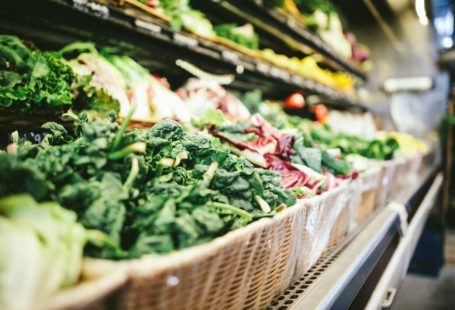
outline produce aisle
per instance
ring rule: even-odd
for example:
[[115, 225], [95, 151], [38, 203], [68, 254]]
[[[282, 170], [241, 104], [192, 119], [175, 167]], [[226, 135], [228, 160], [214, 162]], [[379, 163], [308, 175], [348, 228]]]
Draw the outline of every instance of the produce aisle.
[[[58, 0], [5, 0], [0, 6], [0, 252], [11, 254], [0, 261], [0, 309], [337, 309], [353, 307], [376, 309], [392, 298], [391, 286], [396, 287], [404, 277], [418, 239], [441, 186], [440, 160], [435, 146], [404, 133], [377, 130], [375, 107], [365, 103], [370, 63], [368, 49], [345, 29], [336, 7], [329, 2], [272, 1]], [[330, 27], [323, 26], [320, 19], [330, 21]]]

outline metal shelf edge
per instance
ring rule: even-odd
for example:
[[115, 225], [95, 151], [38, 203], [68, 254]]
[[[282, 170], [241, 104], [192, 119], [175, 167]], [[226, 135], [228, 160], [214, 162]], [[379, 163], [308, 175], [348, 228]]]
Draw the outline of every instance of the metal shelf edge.
[[427, 218], [435, 200], [438, 192], [441, 187], [443, 178], [442, 174], [440, 172], [435, 179], [407, 229], [394, 254], [376, 287], [366, 307], [367, 310], [380, 309], [384, 298], [390, 285], [397, 286], [405, 276], [414, 250], [421, 234]]
[[[357, 272], [364, 266], [368, 259], [379, 250], [384, 250], [381, 242], [386, 238], [392, 238], [394, 234], [398, 232], [398, 225], [399, 221], [397, 212], [387, 208], [383, 208], [340, 255], [333, 264], [326, 271], [317, 284], [306, 294], [299, 297], [292, 305], [289, 309], [323, 309], [330, 308], [338, 297], [344, 292]], [[353, 286], [349, 289], [357, 290]]]

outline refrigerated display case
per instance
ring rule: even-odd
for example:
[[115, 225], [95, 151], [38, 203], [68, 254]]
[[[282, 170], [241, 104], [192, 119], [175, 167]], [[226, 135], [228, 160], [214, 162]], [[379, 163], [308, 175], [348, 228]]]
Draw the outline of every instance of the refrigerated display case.
[[[357, 176], [342, 176], [352, 181], [310, 197], [303, 195], [293, 208], [282, 210], [224, 235], [170, 254], [145, 256], [131, 261], [87, 260], [85, 269], [88, 284], [81, 283], [61, 293], [44, 306], [59, 309], [93, 308], [98, 307], [112, 309], [207, 309], [226, 308], [308, 309], [381, 308], [390, 305], [399, 284], [405, 274], [423, 227], [440, 191], [442, 180], [439, 155], [433, 147], [416, 155], [375, 162], [374, 169], [362, 172]], [[5, 0], [0, 6], [0, 33], [19, 36], [30, 46], [37, 46], [43, 50], [57, 50], [75, 41], [93, 41], [98, 49], [109, 48], [133, 58], [155, 75], [166, 77], [170, 85], [181, 85], [193, 75], [222, 84], [230, 92], [239, 93], [257, 89], [271, 101], [280, 102], [291, 93], [304, 93], [306, 105], [314, 106], [323, 103], [330, 108], [357, 113], [375, 113], [376, 107], [366, 103], [362, 91], [374, 71], [367, 72], [359, 61], [343, 56], [317, 34], [284, 10], [268, 6], [262, 1], [191, 1], [192, 9], [200, 10], [212, 23], [250, 23], [259, 34], [261, 51], [240, 46], [236, 43], [176, 25], [153, 1], [119, 0], [75, 0], [15, 1]], [[18, 130], [20, 140], [44, 141], [46, 131], [39, 126], [48, 121], [63, 121], [56, 115], [25, 115], [2, 108], [0, 112], [1, 148], [19, 140], [12, 134]], [[354, 86], [345, 89], [335, 82], [337, 74], [346, 75]], [[155, 121], [146, 120], [135, 123], [131, 126], [143, 129], [152, 127]], [[309, 115], [318, 119], [317, 112], [289, 109], [292, 115]], [[297, 69], [305, 58], [312, 64], [307, 71]], [[219, 136], [222, 141], [231, 143], [236, 139]], [[269, 208], [258, 198], [262, 210]], [[205, 130], [214, 130], [211, 123]], [[177, 159], [169, 166], [178, 166]], [[241, 119], [236, 125], [248, 123]], [[274, 54], [264, 51], [273, 48]], [[316, 140], [315, 148], [321, 146]], [[63, 123], [69, 129], [71, 124]]]

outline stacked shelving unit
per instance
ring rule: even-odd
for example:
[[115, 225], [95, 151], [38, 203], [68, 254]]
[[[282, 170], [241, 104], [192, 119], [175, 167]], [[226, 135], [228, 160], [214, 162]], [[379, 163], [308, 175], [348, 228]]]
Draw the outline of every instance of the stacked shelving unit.
[[[159, 74], [164, 72], [169, 79], [187, 77], [175, 64], [176, 59], [183, 59], [211, 73], [218, 74], [234, 74], [235, 79], [231, 86], [240, 90], [259, 89], [273, 97], [279, 97], [291, 91], [301, 91], [309, 95], [316, 95], [328, 104], [344, 108], [359, 109], [363, 111], [367, 109], [359, 100], [323, 84], [300, 76], [269, 63], [264, 62], [225, 46], [221, 46], [187, 32], [174, 30], [163, 21], [150, 14], [109, 3], [81, 0], [47, 0], [38, 4], [32, 0], [13, 1], [7, 0], [4, 5], [15, 11], [22, 12], [21, 16], [11, 16], [7, 10], [3, 10], [0, 28], [3, 32], [21, 35], [45, 46], [58, 47], [76, 40], [95, 40], [100, 44], [116, 43], [135, 50], [136, 55], [143, 63]], [[300, 35], [301, 44], [308, 52], [329, 55], [334, 53], [316, 36], [306, 31], [307, 39]], [[355, 64], [339, 57], [332, 59], [326, 56], [328, 63], [333, 62], [338, 64], [330, 67], [346, 70], [362, 81], [367, 77]], [[220, 3], [210, 1], [206, 4], [210, 14], [212, 6], [222, 10], [221, 14], [225, 14], [224, 2]], [[317, 42], [317, 46], [311, 47], [312, 38]], [[282, 26], [282, 21], [272, 18]], [[264, 16], [255, 16], [258, 20]]]

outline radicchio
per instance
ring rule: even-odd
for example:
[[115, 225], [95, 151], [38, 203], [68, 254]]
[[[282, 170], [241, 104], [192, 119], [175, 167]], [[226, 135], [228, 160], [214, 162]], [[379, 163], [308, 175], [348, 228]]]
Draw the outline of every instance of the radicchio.
[[346, 175], [337, 175], [337, 178], [345, 180], [353, 180], [357, 179], [357, 178], [359, 175], [358, 171], [352, 171], [352, 172]]
[[285, 161], [274, 155], [270, 154], [265, 154], [264, 157], [267, 163], [267, 169], [269, 169], [280, 173], [282, 176], [281, 182], [284, 187], [288, 189], [292, 189], [304, 186], [309, 182], [309, 177], [304, 173], [296, 168], [289, 162]]
[[328, 191], [338, 186], [338, 181], [336, 177], [332, 174], [327, 171], [325, 171], [324, 174], [326, 177], [326, 182], [323, 189], [321, 189], [321, 193], [322, 192]]
[[265, 153], [261, 150], [269, 149], [266, 147], [270, 144], [276, 143], [275, 142], [275, 141], [271, 139], [264, 137], [259, 136], [259, 139], [255, 140], [247, 141], [243, 141], [236, 139], [234, 139], [227, 134], [217, 130], [215, 129], [210, 132], [215, 136], [216, 136], [220, 138], [241, 149], [247, 149], [257, 153], [261, 154]]
[[256, 114], [251, 117], [251, 122], [254, 127], [247, 128], [242, 132], [246, 134], [253, 133], [259, 137], [255, 140], [247, 141], [242, 141], [235, 139], [224, 133], [217, 130], [212, 130], [212, 134], [225, 140], [237, 147], [243, 149], [247, 149], [262, 154], [270, 153], [279, 156], [280, 158], [288, 160], [295, 152], [292, 146], [294, 137], [291, 134], [281, 133], [259, 115]]
[[251, 118], [252, 123], [259, 128], [263, 136], [270, 137], [277, 141], [276, 148], [274, 154], [279, 156], [285, 159], [289, 159], [291, 155], [296, 154], [292, 146], [294, 137], [291, 134], [281, 133], [261, 116], [258, 114], [254, 114]]

